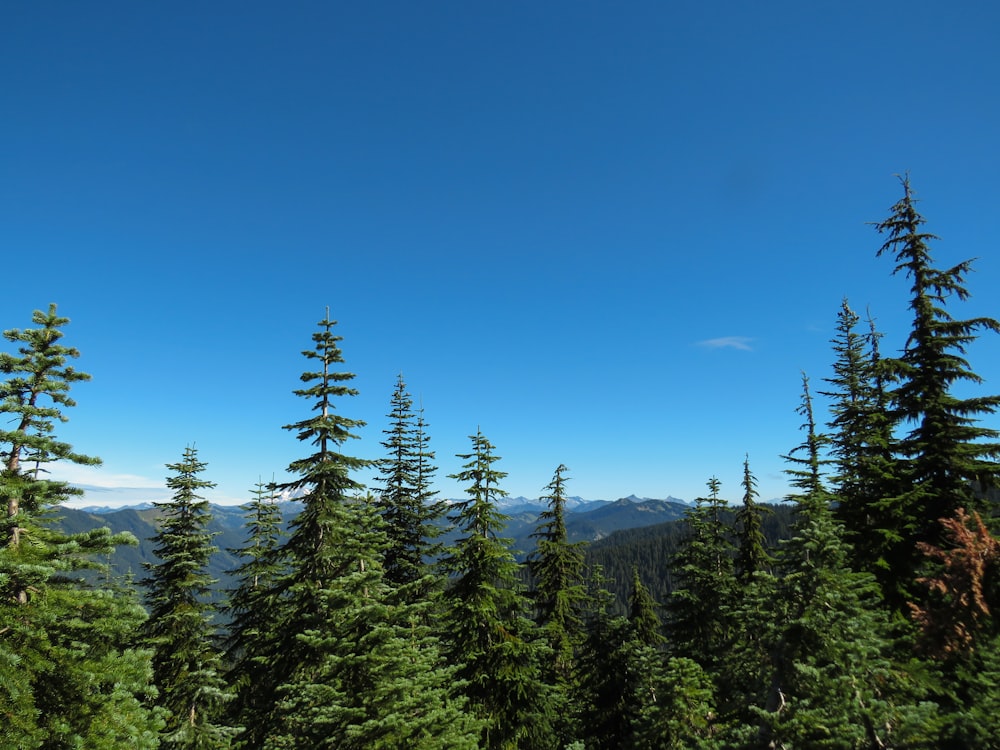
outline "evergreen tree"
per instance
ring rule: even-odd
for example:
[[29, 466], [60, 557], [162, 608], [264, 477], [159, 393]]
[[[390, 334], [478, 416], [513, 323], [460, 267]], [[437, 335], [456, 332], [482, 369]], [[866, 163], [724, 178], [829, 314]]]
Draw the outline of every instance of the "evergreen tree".
[[759, 747], [870, 748], [927, 743], [933, 707], [913, 700], [916, 689], [890, 661], [891, 631], [876, 582], [871, 574], [854, 572], [850, 567], [848, 547], [830, 509], [831, 498], [823, 486], [820, 451], [825, 437], [817, 433], [807, 378], [803, 377], [803, 399], [798, 411], [805, 417], [806, 440], [790, 453], [792, 484], [801, 492], [791, 498], [798, 504], [794, 536], [781, 550], [779, 565], [783, 574], [777, 586], [777, 610], [767, 637], [771, 645], [771, 682], [765, 706], [759, 710], [760, 724], [758, 739]]
[[211, 516], [208, 502], [197, 492], [216, 486], [212, 482], [199, 478], [207, 465], [199, 460], [196, 448], [188, 446], [180, 462], [166, 465], [172, 473], [165, 482], [174, 493], [170, 502], [153, 504], [161, 511], [157, 533], [152, 539], [158, 562], [145, 564], [150, 576], [145, 583], [149, 616], [143, 628], [144, 641], [154, 650], [153, 666], [154, 682], [159, 692], [157, 704], [167, 710], [167, 724], [162, 731], [161, 748], [228, 748], [237, 730], [220, 722], [223, 709], [232, 696], [223, 680], [221, 657], [214, 643], [213, 608], [207, 598], [214, 583], [207, 571], [208, 560], [216, 548], [207, 529]]
[[388, 437], [381, 443], [388, 455], [379, 462], [382, 490], [376, 495], [376, 504], [384, 520], [389, 543], [384, 563], [387, 579], [397, 585], [413, 584], [430, 573], [429, 559], [441, 550], [431, 541], [442, 532], [437, 522], [446, 512], [445, 504], [435, 500], [431, 486], [436, 468], [433, 464], [434, 454], [429, 448], [429, 438], [421, 409], [415, 413], [412, 401], [401, 374], [391, 399], [390, 428], [383, 433]]
[[284, 571], [278, 559], [283, 533], [281, 526], [281, 510], [277, 503], [274, 484], [258, 481], [252, 493], [252, 500], [245, 508], [246, 544], [240, 549], [231, 551], [244, 561], [231, 573], [238, 583], [230, 593], [226, 610], [230, 617], [225, 644], [225, 656], [228, 667], [227, 679], [235, 694], [227, 713], [230, 725], [247, 727], [256, 724], [272, 698], [267, 689], [271, 667], [269, 655], [275, 651], [271, 646], [277, 638], [274, 614], [279, 603], [276, 597], [276, 584]]
[[587, 750], [619, 750], [632, 744], [634, 725], [643, 707], [637, 698], [638, 686], [640, 647], [627, 617], [612, 614], [611, 608], [615, 597], [608, 591], [602, 568], [598, 566], [592, 573], [589, 585], [595, 606], [594, 612], [586, 624], [586, 636], [579, 654], [580, 696], [578, 703], [581, 712], [578, 718], [580, 732]]
[[736, 512], [735, 517], [737, 528], [737, 555], [735, 567], [739, 584], [747, 584], [757, 572], [765, 572], [769, 570], [772, 562], [768, 552], [763, 530], [762, 514], [771, 510], [762, 507], [755, 501], [758, 496], [757, 481], [750, 468], [749, 457], [745, 458], [742, 484], [744, 491], [742, 505]]
[[144, 706], [151, 691], [150, 652], [135, 647], [135, 633], [145, 614], [132, 592], [91, 585], [82, 571], [101, 568], [97, 562], [122, 544], [136, 544], [130, 534], [112, 535], [107, 528], [69, 535], [56, 530], [52, 513], [60, 502], [80, 492], [66, 483], [50, 480], [44, 467], [56, 459], [89, 466], [100, 460], [75, 452], [71, 446], [55, 438], [55, 426], [67, 419], [63, 411], [75, 404], [68, 392], [73, 384], [90, 378], [67, 363], [80, 352], [61, 343], [66, 320], [52, 304], [46, 312], [34, 311], [34, 329], [4, 331], [4, 339], [18, 345], [17, 355], [0, 352], [0, 421], [11, 426], [0, 430], [0, 497], [5, 505], [3, 540], [0, 550], [0, 647], [0, 745], [20, 748], [119, 747], [154, 748], [160, 720]]
[[713, 678], [721, 677], [719, 669], [723, 646], [730, 640], [731, 624], [727, 615], [727, 605], [735, 594], [734, 547], [722, 518], [726, 503], [719, 497], [720, 482], [714, 477], [708, 481], [709, 497], [697, 499], [695, 507], [686, 512], [688, 532], [678, 549], [671, 566], [676, 583], [668, 604], [668, 630], [671, 654], [696, 660]]
[[904, 197], [892, 207], [890, 216], [875, 227], [888, 238], [877, 253], [892, 256], [896, 263], [894, 273], [904, 273], [911, 282], [910, 308], [915, 318], [902, 355], [885, 362], [895, 382], [890, 396], [895, 416], [909, 431], [900, 438], [897, 448], [901, 460], [900, 485], [893, 497], [894, 541], [887, 563], [894, 579], [911, 582], [921, 559], [916, 543], [939, 544], [943, 533], [937, 519], [953, 517], [957, 509], [984, 510], [983, 501], [975, 488], [995, 486], [998, 468], [995, 458], [1000, 454], [1000, 433], [979, 423], [983, 417], [995, 412], [1000, 403], [1000, 395], [961, 398], [954, 393], [957, 386], [981, 384], [982, 378], [973, 372], [965, 357], [967, 348], [982, 331], [1000, 332], [1000, 322], [990, 318], [955, 319], [945, 307], [951, 301], [965, 301], [969, 296], [964, 279], [973, 269], [969, 260], [943, 270], [934, 267], [929, 244], [938, 238], [921, 230], [925, 220], [918, 212], [908, 178], [902, 178]]
[[657, 605], [640, 578], [638, 566], [633, 566], [631, 594], [629, 600], [629, 613], [628, 618], [635, 637], [643, 644], [658, 649], [664, 640], [662, 632], [662, 624], [656, 612]]
[[[339, 542], [345, 560], [354, 559], [321, 593], [328, 621], [299, 633], [302, 654], [309, 660], [298, 665], [290, 680], [278, 688], [278, 725], [263, 746], [267, 748], [333, 748], [348, 750], [443, 750], [476, 748], [481, 724], [465, 711], [466, 699], [452, 694], [456, 687], [456, 669], [444, 664], [437, 638], [426, 624], [428, 602], [410, 603], [398, 595], [385, 582], [379, 559], [385, 543], [371, 498], [358, 500], [353, 510], [357, 519], [356, 536]], [[365, 529], [376, 530], [366, 537]]]
[[472, 436], [473, 452], [458, 455], [465, 463], [462, 471], [449, 477], [469, 484], [466, 490], [468, 499], [455, 505], [452, 520], [461, 534], [441, 563], [452, 579], [445, 596], [449, 660], [460, 665], [458, 675], [466, 684], [473, 711], [485, 722], [480, 745], [485, 748], [546, 748], [555, 746], [551, 696], [540, 675], [544, 649], [528, 616], [529, 604], [518, 574], [518, 565], [509, 547], [510, 540], [499, 536], [507, 518], [496, 509], [496, 500], [507, 495], [498, 484], [507, 475], [492, 466], [499, 459], [491, 442], [480, 432]]
[[533, 596], [536, 622], [543, 632], [552, 652], [553, 660], [549, 678], [556, 684], [566, 684], [574, 672], [574, 653], [582, 634], [583, 625], [580, 613], [587, 596], [583, 580], [584, 566], [583, 543], [569, 543], [565, 520], [566, 488], [565, 465], [559, 465], [552, 480], [545, 488], [549, 494], [541, 498], [548, 501], [548, 508], [539, 515], [539, 527], [532, 536], [536, 539], [536, 549], [527, 557], [533, 583]]
[[424, 624], [427, 615], [398, 596], [383, 575], [382, 561], [387, 543], [381, 519], [352, 473], [370, 467], [370, 462], [339, 452], [361, 422], [336, 414], [335, 399], [357, 394], [346, 384], [354, 375], [334, 370], [343, 359], [328, 315], [313, 336], [314, 348], [303, 353], [317, 368], [301, 376], [308, 385], [295, 393], [313, 403], [313, 416], [286, 427], [315, 448], [313, 454], [290, 463], [289, 472], [298, 477], [277, 488], [303, 498], [303, 509], [293, 521], [288, 539], [277, 558], [284, 571], [267, 600], [274, 601], [274, 639], [262, 643], [264, 651], [247, 656], [271, 667], [258, 695], [269, 698], [256, 722], [241, 740], [246, 748], [471, 748], [479, 726], [463, 711], [463, 702], [451, 696], [454, 670], [443, 664], [437, 642]]
[[856, 331], [860, 318], [844, 300], [838, 314], [837, 333], [832, 343], [836, 357], [833, 377], [826, 379], [833, 389], [822, 394], [831, 398], [830, 451], [835, 469], [832, 481], [837, 503], [835, 514], [843, 526], [852, 550], [856, 567], [876, 574], [886, 591], [892, 587], [886, 577], [885, 558], [896, 534], [891, 517], [892, 497], [897, 488], [893, 433], [895, 422], [889, 408], [885, 380], [885, 367], [879, 352], [879, 335], [873, 319], [869, 318], [869, 333], [863, 334]]
[[62, 329], [70, 320], [59, 316], [53, 303], [46, 313], [35, 311], [33, 317], [34, 329], [3, 331], [4, 338], [18, 345], [18, 356], [0, 352], [0, 374], [7, 376], [0, 386], [0, 407], [14, 429], [0, 429], [0, 458], [3, 462], [0, 490], [6, 507], [5, 538], [7, 549], [28, 555], [22, 569], [4, 571], [5, 597], [21, 604], [27, 603], [29, 590], [45, 582], [51, 572], [40, 557], [20, 548], [21, 537], [32, 532], [22, 526], [35, 522], [41, 511], [81, 492], [65, 483], [47, 480], [44, 465], [59, 460], [82, 465], [98, 465], [101, 459], [75, 452], [72, 446], [53, 437], [55, 423], [68, 421], [62, 410], [76, 405], [68, 393], [73, 383], [89, 380], [90, 376], [66, 364], [69, 359], [79, 357], [79, 350], [61, 344]]

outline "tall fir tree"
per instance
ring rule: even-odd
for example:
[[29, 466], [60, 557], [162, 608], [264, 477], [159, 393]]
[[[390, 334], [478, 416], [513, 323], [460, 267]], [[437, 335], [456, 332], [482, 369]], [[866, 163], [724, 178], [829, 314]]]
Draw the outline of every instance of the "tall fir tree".
[[770, 685], [764, 705], [756, 707], [760, 721], [753, 747], [870, 748], [897, 746], [924, 746], [931, 741], [934, 706], [914, 699], [919, 690], [891, 661], [891, 626], [873, 575], [851, 570], [848, 546], [830, 508], [832, 499], [825, 488], [822, 476], [824, 435], [817, 432], [808, 380], [803, 374], [803, 398], [798, 411], [804, 418], [805, 440], [789, 454], [791, 483], [800, 492], [792, 497], [797, 506], [793, 537], [781, 550], [774, 612], [766, 635], [771, 655]]
[[527, 558], [533, 586], [531, 594], [534, 606], [535, 620], [549, 649], [550, 659], [543, 670], [543, 678], [552, 687], [557, 729], [561, 744], [567, 744], [577, 733], [572, 720], [577, 713], [572, 704], [575, 695], [576, 655], [583, 637], [582, 613], [588, 597], [584, 581], [584, 567], [583, 542], [569, 543], [565, 519], [567, 467], [560, 464], [556, 469], [552, 480], [546, 487], [543, 499], [548, 501], [547, 508], [539, 516], [539, 524], [532, 536], [535, 540], [535, 548]]
[[362, 495], [363, 487], [351, 474], [371, 467], [371, 462], [340, 452], [362, 422], [336, 414], [336, 400], [357, 394], [348, 384], [354, 374], [335, 371], [343, 359], [333, 327], [336, 323], [327, 316], [313, 335], [314, 348], [303, 353], [316, 368], [301, 375], [307, 386], [294, 392], [312, 403], [312, 416], [286, 427], [314, 448], [310, 456], [291, 462], [289, 472], [297, 477], [277, 489], [302, 498], [303, 508], [291, 524], [289, 537], [277, 555], [284, 572], [267, 598], [274, 603], [274, 638], [262, 642], [263, 652], [248, 655], [271, 667], [260, 690], [258, 719], [242, 737], [242, 747], [285, 748], [474, 748], [479, 725], [465, 713], [462, 700], [451, 696], [455, 670], [445, 665], [436, 641], [417, 606], [402, 600], [383, 575], [382, 561], [387, 542], [373, 499]]
[[586, 623], [586, 635], [579, 654], [580, 697], [577, 702], [579, 708], [578, 725], [586, 750], [617, 750], [631, 746], [635, 722], [643, 707], [636, 697], [639, 673], [639, 647], [627, 617], [613, 614], [612, 607], [615, 597], [608, 590], [609, 579], [605, 577], [603, 570], [599, 566], [592, 571], [588, 585], [594, 608]]
[[499, 486], [506, 474], [493, 465], [500, 459], [489, 440], [479, 431], [471, 437], [473, 451], [458, 457], [465, 461], [462, 471], [449, 477], [467, 484], [467, 499], [455, 505], [451, 518], [461, 535], [446, 552], [442, 565], [452, 578], [445, 596], [449, 660], [460, 665], [458, 675], [466, 684], [472, 708], [485, 723], [480, 747], [495, 749], [531, 748], [539, 750], [556, 746], [552, 697], [541, 676], [545, 647], [529, 617], [529, 602], [519, 576], [519, 567], [509, 547], [510, 540], [499, 536], [507, 519], [497, 508], [497, 501], [508, 494]]
[[636, 565], [633, 570], [628, 619], [632, 645], [629, 651], [633, 663], [629, 669], [632, 676], [629, 681], [632, 694], [629, 700], [630, 727], [627, 745], [636, 749], [651, 748], [698, 750], [712, 748], [713, 720], [716, 714], [712, 681], [698, 663], [686, 657], [670, 657], [664, 660], [662, 624], [656, 612], [657, 604], [642, 581]]
[[583, 625], [581, 613], [587, 598], [584, 582], [584, 566], [583, 543], [569, 543], [565, 519], [567, 468], [561, 465], [556, 468], [552, 481], [544, 489], [549, 493], [541, 498], [548, 501], [547, 509], [540, 514], [538, 528], [532, 535], [536, 541], [536, 547], [527, 559], [533, 583], [532, 595], [536, 620], [551, 648], [553, 657], [551, 677], [560, 683], [569, 680], [574, 670], [574, 653], [582, 634]]
[[403, 376], [399, 375], [391, 400], [390, 423], [382, 443], [387, 455], [378, 462], [381, 486], [376, 495], [376, 505], [384, 520], [389, 543], [384, 563], [387, 579], [397, 585], [413, 584], [431, 573], [430, 560], [441, 551], [433, 541], [441, 532], [440, 522], [447, 510], [446, 505], [436, 499], [432, 484], [437, 467], [433, 465], [434, 453], [429, 448], [429, 437], [421, 409], [415, 412]]
[[57, 530], [53, 514], [59, 503], [80, 492], [66, 483], [48, 479], [46, 465], [56, 460], [92, 466], [100, 460], [80, 453], [54, 435], [56, 425], [67, 420], [65, 410], [76, 404], [68, 394], [73, 384], [90, 378], [69, 364], [80, 352], [62, 343], [63, 328], [70, 322], [51, 304], [46, 312], [34, 311], [34, 328], [5, 330], [3, 338], [17, 346], [17, 354], [0, 353], [0, 422], [11, 426], [0, 429], [0, 494], [5, 508], [3, 542], [0, 546], [0, 678], [0, 745], [21, 748], [97, 747], [155, 748], [160, 719], [145, 706], [152, 692], [149, 651], [135, 647], [135, 632], [146, 616], [132, 591], [111, 585], [97, 586], [82, 571], [103, 567], [96, 561], [106, 558], [120, 544], [136, 544], [131, 534], [113, 534], [106, 528], [70, 535]]
[[230, 725], [245, 727], [255, 724], [267, 707], [272, 696], [267, 689], [271, 664], [267, 655], [274, 651], [270, 646], [277, 638], [274, 614], [277, 606], [276, 585], [284, 570], [278, 559], [283, 534], [281, 513], [274, 484], [258, 481], [251, 493], [252, 499], [245, 507], [244, 519], [247, 536], [245, 544], [241, 548], [228, 550], [243, 562], [230, 573], [236, 581], [235, 587], [230, 590], [225, 610], [229, 620], [224, 643], [228, 683], [234, 688], [234, 700], [229, 703], [227, 713]]
[[233, 697], [224, 679], [221, 655], [215, 643], [214, 608], [207, 598], [215, 582], [207, 571], [209, 559], [217, 549], [207, 528], [211, 520], [209, 504], [199, 492], [216, 486], [200, 476], [206, 467], [193, 446], [188, 446], [179, 462], [166, 465], [172, 473], [165, 481], [174, 494], [169, 502], [153, 504], [160, 512], [156, 534], [152, 539], [157, 562], [145, 565], [150, 574], [145, 583], [149, 618], [142, 629], [143, 641], [154, 650], [153, 666], [154, 682], [159, 692], [157, 704], [167, 711], [166, 725], [162, 731], [161, 748], [173, 750], [210, 750], [228, 748], [237, 730], [221, 720], [226, 703]]
[[719, 496], [720, 482], [714, 477], [708, 481], [709, 496], [697, 499], [695, 507], [686, 512], [687, 533], [678, 548], [671, 565], [676, 584], [667, 603], [668, 619], [668, 633], [671, 655], [694, 659], [715, 679], [720, 678], [722, 649], [731, 636], [731, 625], [727, 605], [735, 594], [734, 545], [723, 519], [726, 504]]
[[983, 382], [966, 361], [966, 350], [982, 332], [1000, 332], [1000, 322], [988, 317], [957, 319], [946, 308], [950, 302], [963, 302], [970, 296], [964, 281], [973, 268], [970, 260], [942, 270], [934, 267], [929, 245], [938, 238], [921, 230], [926, 220], [918, 213], [908, 177], [902, 179], [904, 196], [892, 207], [890, 216], [875, 227], [887, 237], [877, 255], [890, 255], [895, 262], [894, 274], [904, 274], [910, 281], [910, 308], [914, 317], [908, 339], [900, 356], [885, 361], [892, 379], [891, 404], [895, 417], [905, 430], [896, 447], [901, 461], [900, 484], [892, 499], [894, 543], [886, 560], [894, 580], [912, 581], [921, 560], [917, 542], [937, 544], [944, 540], [939, 519], [952, 517], [960, 506], [968, 511], [985, 509], [979, 488], [995, 486], [999, 468], [996, 460], [1000, 453], [1000, 432], [982, 425], [982, 418], [994, 413], [1000, 404], [1000, 395], [959, 397], [955, 390]]
[[760, 506], [758, 502], [757, 480], [751, 470], [748, 456], [744, 460], [742, 485], [744, 492], [741, 505], [735, 514], [737, 542], [737, 552], [735, 568], [738, 582], [743, 585], [752, 580], [756, 573], [769, 571], [772, 563], [763, 531], [763, 515], [770, 510]]
[[820, 393], [830, 399], [829, 446], [834, 468], [831, 481], [837, 500], [835, 515], [843, 525], [857, 568], [875, 573], [886, 590], [890, 589], [885, 560], [896, 534], [892, 520], [893, 494], [897, 492], [894, 427], [895, 420], [889, 408], [885, 380], [885, 367], [880, 354], [878, 333], [873, 319], [869, 317], [867, 333], [858, 332], [860, 316], [852, 310], [845, 298], [838, 313], [836, 334], [832, 342], [836, 358], [833, 364], [833, 376], [826, 379], [831, 389]]

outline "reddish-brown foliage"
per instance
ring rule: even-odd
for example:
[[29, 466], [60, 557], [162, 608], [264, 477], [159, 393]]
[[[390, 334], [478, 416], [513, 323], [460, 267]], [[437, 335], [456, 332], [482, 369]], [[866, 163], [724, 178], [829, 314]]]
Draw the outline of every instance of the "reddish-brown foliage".
[[1000, 563], [1000, 542], [990, 534], [978, 513], [970, 517], [963, 508], [958, 508], [954, 517], [940, 519], [950, 546], [946, 549], [926, 543], [918, 544], [922, 554], [942, 565], [938, 575], [918, 578], [918, 582], [928, 586], [928, 595], [925, 605], [909, 604], [912, 617], [921, 628], [923, 635], [923, 647], [929, 654], [938, 658], [946, 658], [952, 655], [967, 653], [973, 649], [975, 633], [992, 613], [986, 598], [984, 583], [991, 568]]

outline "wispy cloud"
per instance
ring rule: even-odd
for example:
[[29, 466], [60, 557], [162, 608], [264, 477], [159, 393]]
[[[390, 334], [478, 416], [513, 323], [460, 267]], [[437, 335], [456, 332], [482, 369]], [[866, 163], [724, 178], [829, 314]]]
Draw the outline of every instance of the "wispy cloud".
[[723, 337], [708, 339], [698, 342], [698, 346], [706, 348], [715, 349], [730, 348], [745, 351], [752, 351], [750, 344], [754, 339], [742, 336], [728, 336]]
[[78, 465], [67, 462], [58, 462], [49, 467], [50, 476], [54, 479], [80, 486], [85, 486], [92, 490], [101, 489], [112, 489], [127, 488], [131, 489], [152, 488], [164, 488], [164, 481], [132, 474], [111, 472], [99, 466], [92, 466]]

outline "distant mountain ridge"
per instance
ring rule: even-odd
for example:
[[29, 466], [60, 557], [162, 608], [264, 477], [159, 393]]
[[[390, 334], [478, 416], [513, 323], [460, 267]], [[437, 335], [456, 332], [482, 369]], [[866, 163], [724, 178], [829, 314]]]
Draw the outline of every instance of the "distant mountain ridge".
[[[578, 496], [566, 497], [566, 512], [587, 512], [602, 506], [626, 500], [636, 504], [658, 499], [637, 496], [633, 494], [614, 501], [600, 499], [588, 500]], [[545, 498], [530, 498], [522, 496], [500, 498], [496, 504], [505, 513], [510, 510], [531, 508], [541, 510], [547, 507], [549, 500]], [[145, 501], [114, 506], [95, 504], [73, 508], [86, 513], [102, 515], [122, 510], [149, 510], [155, 507], [154, 502]], [[669, 496], [657, 501], [689, 506], [694, 503]], [[242, 507], [239, 505], [219, 505], [211, 504], [212, 508], [231, 508]], [[463, 502], [464, 498], [451, 498], [444, 501], [449, 504]], [[296, 498], [282, 497], [278, 502], [294, 502]]]
[[[109, 560], [114, 572], [140, 581], [146, 577], [145, 565], [156, 561], [151, 540], [157, 532], [157, 519], [161, 511], [151, 503], [140, 503], [130, 507], [111, 508], [96, 506], [85, 508], [62, 507], [58, 510], [59, 524], [65, 531], [78, 532], [107, 526], [113, 532], [130, 532], [138, 541], [138, 546], [119, 547]], [[570, 541], [597, 541], [619, 530], [648, 526], [682, 518], [690, 505], [678, 500], [641, 499], [633, 495], [613, 501], [589, 501], [573, 497], [567, 504], [566, 527]], [[209, 574], [220, 582], [216, 588], [220, 590], [232, 586], [230, 572], [241, 563], [236, 552], [246, 544], [245, 506], [210, 505], [212, 519], [208, 528], [218, 549], [209, 562]], [[518, 497], [502, 499], [500, 510], [509, 517], [504, 535], [511, 539], [511, 547], [520, 557], [534, 549], [533, 534], [537, 531], [540, 513], [548, 507], [545, 500]], [[297, 501], [280, 501], [286, 523], [293, 519], [301, 507]]]

